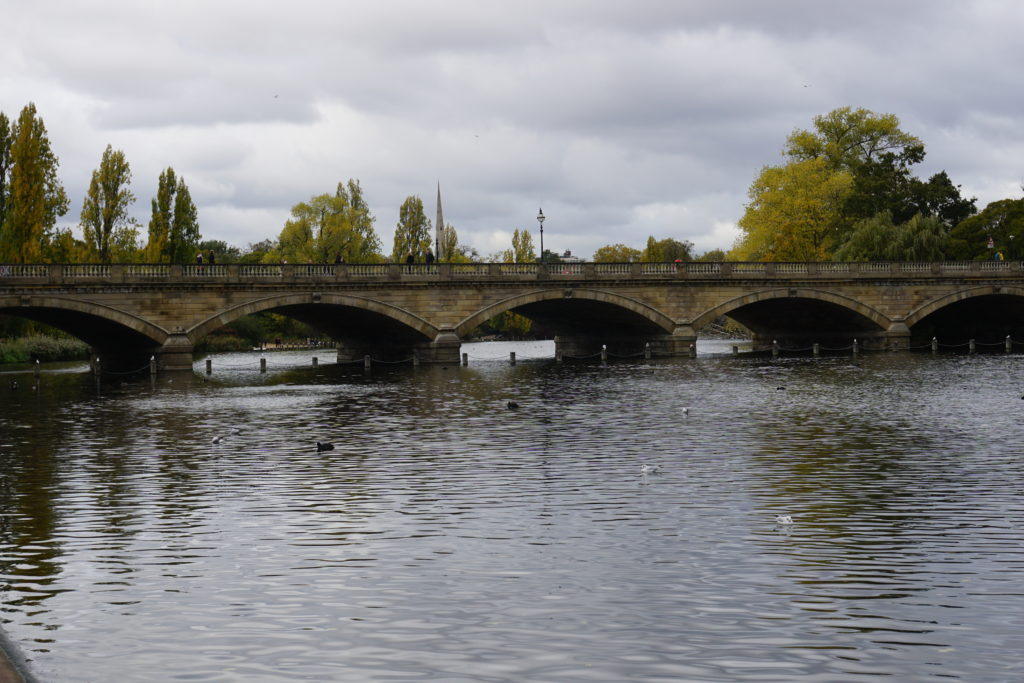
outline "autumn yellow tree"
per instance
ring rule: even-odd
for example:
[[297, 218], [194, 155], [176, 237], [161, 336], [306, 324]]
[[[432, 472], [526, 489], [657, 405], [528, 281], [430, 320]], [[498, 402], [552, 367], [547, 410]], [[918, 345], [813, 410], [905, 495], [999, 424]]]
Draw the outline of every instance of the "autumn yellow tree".
[[620, 243], [618, 244], [601, 246], [593, 255], [593, 261], [596, 263], [621, 263], [635, 261], [639, 261], [643, 252], [638, 249]]
[[852, 187], [853, 177], [849, 171], [832, 169], [825, 157], [814, 157], [780, 166], [764, 167], [748, 192], [749, 199], [744, 216], [737, 222], [743, 233], [731, 251], [730, 257], [736, 260], [779, 261], [814, 261], [830, 259], [835, 244], [837, 227], [843, 203]]

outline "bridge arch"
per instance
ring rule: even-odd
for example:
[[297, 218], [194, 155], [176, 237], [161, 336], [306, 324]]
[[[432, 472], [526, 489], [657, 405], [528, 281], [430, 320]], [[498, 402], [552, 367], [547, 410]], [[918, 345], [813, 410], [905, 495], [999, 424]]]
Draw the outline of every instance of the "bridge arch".
[[990, 285], [970, 288], [939, 297], [924, 304], [907, 315], [905, 323], [908, 327], [912, 328], [928, 316], [948, 306], [965, 300], [983, 296], [1012, 296], [1024, 298], [1024, 287], [1004, 286], [994, 287]]
[[321, 310], [326, 313], [333, 307], [341, 307], [363, 311], [381, 316], [408, 329], [427, 340], [433, 340], [439, 335], [440, 330], [422, 318], [402, 308], [373, 299], [342, 294], [325, 292], [321, 294], [311, 294], [307, 293], [273, 296], [250, 301], [224, 310], [208, 318], [186, 331], [190, 340], [195, 344], [215, 330], [229, 324], [242, 317], [265, 311], [277, 309], [297, 309], [307, 312], [299, 319], [316, 324], [317, 319], [316, 311]]
[[875, 309], [849, 297], [821, 290], [802, 288], [761, 290], [728, 300], [703, 313], [693, 320], [692, 325], [697, 332], [712, 321], [737, 309], [755, 303], [781, 299], [809, 299], [834, 304], [859, 315], [873, 323], [883, 330], [888, 329], [892, 323], [889, 318]]
[[[28, 297], [10, 296], [0, 296], [0, 311], [7, 311], [11, 315], [35, 320], [61, 329], [97, 347], [102, 347], [111, 329], [128, 329], [138, 339], [147, 339], [152, 347], [165, 343], [171, 334], [158, 325], [111, 307], [83, 300], [65, 297], [32, 295]], [[109, 324], [97, 326], [95, 321], [101, 321]]]
[[506, 298], [488, 305], [460, 322], [455, 326], [455, 334], [462, 338], [483, 323], [500, 314], [511, 310], [537, 304], [567, 300], [580, 300], [604, 304], [624, 310], [643, 320], [651, 327], [663, 333], [671, 333], [676, 327], [675, 321], [655, 308], [631, 298], [605, 291], [580, 288], [563, 288], [538, 290]]

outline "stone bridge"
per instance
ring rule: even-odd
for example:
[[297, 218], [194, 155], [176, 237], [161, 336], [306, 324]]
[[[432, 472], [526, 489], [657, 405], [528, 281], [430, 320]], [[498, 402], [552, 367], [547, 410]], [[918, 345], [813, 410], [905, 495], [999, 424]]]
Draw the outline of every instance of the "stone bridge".
[[422, 362], [458, 362], [461, 341], [481, 323], [506, 311], [516, 311], [554, 333], [557, 353], [586, 356], [606, 346], [609, 352], [625, 355], [649, 349], [654, 356], [686, 356], [703, 327], [726, 315], [753, 331], [755, 346], [848, 346], [855, 338], [862, 349], [901, 349], [939, 337], [944, 343], [1001, 342], [1009, 336], [1024, 340], [1024, 269], [1021, 262], [986, 261], [934, 263], [798, 263], [444, 264], [422, 265], [374, 264], [324, 265], [0, 264], [0, 315], [19, 316], [56, 326], [90, 343], [104, 362], [117, 367], [138, 367], [155, 354], [166, 369], [191, 369], [193, 346], [213, 331], [247, 315], [268, 310], [306, 322], [338, 341], [340, 361], [370, 355], [376, 359], [407, 358], [415, 352]]

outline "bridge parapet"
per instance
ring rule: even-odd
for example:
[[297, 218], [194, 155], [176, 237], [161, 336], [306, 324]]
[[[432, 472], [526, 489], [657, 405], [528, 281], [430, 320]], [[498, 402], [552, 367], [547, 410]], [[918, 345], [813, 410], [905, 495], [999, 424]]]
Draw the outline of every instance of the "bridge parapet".
[[486, 281], [565, 280], [763, 279], [786, 280], [808, 278], [814, 279], [857, 278], [915, 279], [951, 277], [1024, 278], [1024, 261], [962, 261], [957, 262], [737, 262], [603, 263], [548, 263], [315, 264], [0, 264], [0, 285], [64, 284], [72, 282], [119, 283], [215, 283], [298, 282], [311, 283], [394, 281], [426, 282], [480, 280]]

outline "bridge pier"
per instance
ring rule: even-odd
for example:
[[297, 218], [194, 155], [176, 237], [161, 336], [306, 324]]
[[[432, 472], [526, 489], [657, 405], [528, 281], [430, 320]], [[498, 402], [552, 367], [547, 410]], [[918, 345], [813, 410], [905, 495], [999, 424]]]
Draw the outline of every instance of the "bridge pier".
[[352, 341], [336, 341], [337, 363], [343, 363], [361, 361], [368, 355], [375, 361], [400, 362], [410, 360], [415, 352], [419, 363], [460, 363], [461, 341], [454, 331], [445, 329], [441, 331], [434, 340], [408, 344], [361, 343]]
[[649, 343], [651, 357], [689, 357], [691, 345], [696, 344], [696, 335], [690, 326], [678, 326], [672, 334], [619, 336], [611, 335], [594, 336], [568, 335], [558, 335], [554, 338], [556, 355], [566, 359], [597, 357], [605, 347], [610, 357], [637, 357], [645, 355], [645, 349]]
[[158, 367], [164, 370], [192, 370], [193, 364], [193, 343], [186, 334], [172, 334], [157, 352]]
[[423, 363], [447, 363], [460, 364], [460, 358], [461, 340], [452, 329], [443, 329], [433, 341], [415, 345], [419, 355], [419, 361]]
[[900, 321], [891, 324], [885, 333], [885, 346], [891, 350], [909, 350], [911, 343], [911, 332], [908, 326], [904, 322]]

